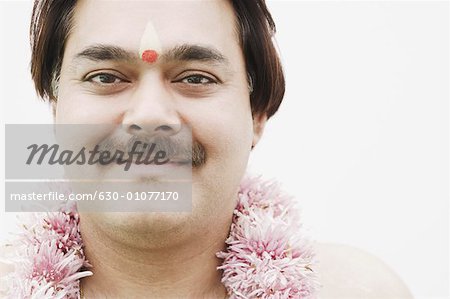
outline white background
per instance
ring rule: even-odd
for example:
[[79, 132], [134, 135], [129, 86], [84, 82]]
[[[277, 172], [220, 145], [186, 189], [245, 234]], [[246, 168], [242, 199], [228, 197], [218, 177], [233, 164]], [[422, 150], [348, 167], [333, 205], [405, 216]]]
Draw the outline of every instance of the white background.
[[[349, 244], [363, 249], [381, 258], [401, 276], [417, 298], [448, 298], [449, 262], [448, 198], [449, 184], [449, 6], [448, 2], [365, 1], [355, 2], [340, 1], [322, 2], [276, 1], [269, 4], [279, 30], [277, 37], [287, 75], [287, 93], [279, 113], [269, 122], [263, 139], [254, 151], [250, 163], [250, 171], [279, 179], [287, 191], [297, 197], [303, 208], [303, 220], [316, 240]], [[31, 2], [0, 2], [0, 73], [1, 123], [52, 123], [48, 107], [36, 98], [29, 74], [28, 22], [31, 11]], [[5, 239], [13, 228], [14, 215], [1, 212], [0, 241]], [[4, 157], [3, 141], [0, 155]]]

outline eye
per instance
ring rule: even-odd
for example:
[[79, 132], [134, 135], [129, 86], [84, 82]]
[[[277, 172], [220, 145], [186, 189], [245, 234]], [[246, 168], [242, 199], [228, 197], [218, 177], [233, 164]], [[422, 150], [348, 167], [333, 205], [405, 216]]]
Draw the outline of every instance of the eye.
[[223, 82], [216, 76], [209, 72], [198, 70], [185, 70], [185, 71], [174, 77], [173, 81], [170, 82], [175, 84], [173, 86], [177, 91], [178, 93], [186, 97], [195, 98], [209, 97], [219, 90]]
[[127, 80], [126, 76], [119, 72], [114, 70], [107, 70], [102, 70], [94, 71], [86, 75], [82, 81], [85, 85], [86, 90], [92, 93], [100, 95], [109, 95], [123, 91], [127, 89], [133, 81]]
[[210, 84], [217, 83], [216, 80], [213, 79], [204, 75], [196, 74], [192, 75], [190, 75], [185, 77], [178, 82], [195, 85], [205, 85]]
[[106, 85], [111, 84], [115, 84], [126, 81], [117, 76], [109, 73], [98, 73], [100, 74], [95, 74], [88, 77], [86, 80], [87, 81], [98, 84]]

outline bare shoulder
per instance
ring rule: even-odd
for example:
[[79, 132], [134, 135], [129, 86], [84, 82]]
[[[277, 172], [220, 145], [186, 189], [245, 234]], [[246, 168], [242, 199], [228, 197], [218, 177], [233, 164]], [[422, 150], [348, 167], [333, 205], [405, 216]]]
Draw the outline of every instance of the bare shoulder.
[[322, 287], [318, 297], [321, 299], [381, 299], [409, 299], [413, 298], [407, 287], [397, 274], [378, 258], [371, 254], [360, 249], [351, 246], [345, 245], [326, 243], [317, 243], [316, 246], [318, 262], [318, 270]]

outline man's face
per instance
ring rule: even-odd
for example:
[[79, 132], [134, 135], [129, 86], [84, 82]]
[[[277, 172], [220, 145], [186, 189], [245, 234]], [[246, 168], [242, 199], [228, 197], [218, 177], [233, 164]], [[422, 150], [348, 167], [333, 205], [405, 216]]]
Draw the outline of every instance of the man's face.
[[[193, 168], [193, 213], [188, 216], [145, 216], [148, 226], [144, 225], [143, 229], [171, 229], [201, 220], [212, 221], [222, 218], [225, 211], [231, 211], [234, 206], [238, 184], [245, 170], [254, 134], [245, 64], [239, 42], [234, 13], [229, 1], [79, 1], [76, 7], [73, 22], [73, 27], [66, 45], [61, 72], [56, 109], [56, 123], [81, 124], [123, 124], [133, 135], [133, 129], [149, 124], [169, 130], [176, 130], [177, 125], [186, 124], [192, 128], [192, 140], [203, 147], [207, 158], [203, 165]], [[139, 56], [142, 38], [149, 22], [154, 29], [153, 34], [158, 37], [161, 48], [157, 61], [152, 63], [142, 61]], [[122, 219], [120, 215], [96, 217], [105, 220], [110, 224], [133, 226], [133, 220]], [[126, 55], [120, 59], [112, 58], [104, 50], [112, 47], [120, 48]], [[137, 221], [142, 226], [142, 218]]]

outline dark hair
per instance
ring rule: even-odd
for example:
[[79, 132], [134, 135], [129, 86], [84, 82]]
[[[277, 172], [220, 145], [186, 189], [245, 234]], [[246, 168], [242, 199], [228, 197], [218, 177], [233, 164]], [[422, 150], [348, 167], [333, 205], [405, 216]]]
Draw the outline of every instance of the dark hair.
[[[235, 12], [240, 41], [246, 63], [246, 68], [253, 91], [250, 96], [252, 110], [252, 114], [266, 114], [269, 119], [277, 111], [285, 93], [285, 80], [280, 60], [272, 40], [276, 30], [275, 24], [264, 0], [230, 0]], [[30, 38], [32, 54], [31, 61], [31, 72], [38, 95], [43, 98], [52, 101], [56, 101], [54, 83], [58, 81], [66, 42], [71, 30], [73, 15], [77, 0], [35, 0], [33, 10], [30, 28]]]

